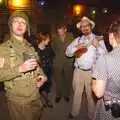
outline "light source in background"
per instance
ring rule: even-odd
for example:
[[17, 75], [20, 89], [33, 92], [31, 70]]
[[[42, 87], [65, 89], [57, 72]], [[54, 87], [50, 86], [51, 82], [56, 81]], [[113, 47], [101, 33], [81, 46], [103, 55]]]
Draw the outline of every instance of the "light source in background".
[[12, 5], [16, 7], [21, 7], [23, 5], [23, 1], [21, 0], [13, 0]]
[[79, 4], [77, 4], [73, 6], [73, 14], [77, 16], [81, 14], [84, 8], [84, 6]]
[[45, 1], [40, 1], [40, 5], [43, 6], [45, 5]]
[[3, 1], [4, 0], [0, 0], [0, 5]]
[[98, 9], [95, 7], [90, 7], [89, 10], [90, 16], [91, 16], [93, 20], [95, 20], [97, 15]]
[[30, 1], [32, 0], [8, 0], [8, 6], [11, 8], [17, 8], [15, 9], [20, 8], [25, 8], [30, 7]]
[[91, 15], [96, 15], [98, 10], [96, 7], [89, 7], [89, 11]]
[[0, 9], [4, 9], [2, 11], [6, 9], [6, 3], [5, 5], [6, 1], [7, 0], [0, 0]]
[[7, 0], [7, 5], [9, 9], [11, 12], [15, 10], [19, 10], [20, 12], [20, 10], [29, 11], [31, 9], [32, 1], [33, 0]]
[[102, 13], [107, 14], [108, 12], [108, 8], [103, 8], [102, 11]]
[[39, 0], [38, 2], [38, 6], [41, 7], [46, 7], [48, 3], [47, 2], [46, 0]]
[[92, 10], [92, 14], [96, 14], [96, 10]]

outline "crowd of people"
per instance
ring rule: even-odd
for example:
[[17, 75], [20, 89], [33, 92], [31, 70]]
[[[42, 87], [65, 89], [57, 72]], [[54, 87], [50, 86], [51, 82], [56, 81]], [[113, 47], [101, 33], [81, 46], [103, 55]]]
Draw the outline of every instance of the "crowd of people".
[[12, 120], [40, 120], [42, 109], [45, 109], [47, 107], [52, 109], [54, 107], [51, 100], [49, 96], [54, 80], [55, 86], [55, 96], [54, 101], [57, 105], [61, 101], [62, 97], [68, 104], [71, 98], [72, 93], [72, 107], [71, 111], [66, 119], [74, 119], [80, 114], [81, 102], [84, 89], [85, 91], [88, 103], [88, 115], [89, 120], [120, 120], [120, 86], [119, 88], [120, 80], [120, 66], [119, 62], [120, 56], [119, 54], [120, 50], [120, 20], [118, 19], [116, 20], [110, 25], [108, 33], [109, 38], [109, 42], [113, 49], [109, 53], [106, 47], [104, 37], [103, 35], [99, 36], [94, 33], [93, 30], [95, 26], [95, 22], [85, 16], [76, 24], [77, 29], [80, 31], [81, 35], [77, 37], [73, 36], [73, 34], [68, 31], [66, 25], [62, 23], [56, 24], [56, 32], [51, 34], [44, 32], [40, 32], [35, 35], [31, 40], [30, 35], [30, 25], [29, 20], [26, 14], [23, 12], [14, 11], [9, 18], [8, 23], [10, 29], [10, 33], [4, 42], [0, 44], [0, 81], [4, 83], [5, 91], [9, 113]]

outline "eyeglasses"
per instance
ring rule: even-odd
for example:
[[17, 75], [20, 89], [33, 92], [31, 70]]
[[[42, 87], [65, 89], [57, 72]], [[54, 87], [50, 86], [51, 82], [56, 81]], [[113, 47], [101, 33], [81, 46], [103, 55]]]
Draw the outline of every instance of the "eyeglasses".
[[13, 20], [13, 23], [17, 24], [26, 25], [26, 22], [17, 20]]

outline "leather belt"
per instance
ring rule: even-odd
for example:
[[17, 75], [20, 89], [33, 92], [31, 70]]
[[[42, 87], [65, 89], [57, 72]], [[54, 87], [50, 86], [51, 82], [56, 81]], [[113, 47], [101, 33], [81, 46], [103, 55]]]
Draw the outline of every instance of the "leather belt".
[[87, 69], [81, 68], [79, 66], [75, 68], [82, 70], [83, 71], [91, 71], [91, 69]]

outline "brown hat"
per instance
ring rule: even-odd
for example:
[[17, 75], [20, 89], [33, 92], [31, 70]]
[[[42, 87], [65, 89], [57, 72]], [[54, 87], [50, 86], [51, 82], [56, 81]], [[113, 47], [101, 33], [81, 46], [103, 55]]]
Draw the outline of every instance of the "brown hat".
[[13, 20], [13, 18], [18, 17], [23, 17], [21, 18], [25, 19], [26, 23], [27, 23], [27, 27], [28, 35], [30, 35], [30, 29], [28, 16], [23, 12], [19, 11], [14, 11], [16, 12], [13, 12], [9, 18], [8, 23], [9, 27], [11, 27], [11, 24]]
[[76, 27], [79, 29], [83, 21], [88, 21], [91, 25], [93, 30], [94, 26], [95, 28], [95, 23], [87, 17], [85, 16], [83, 17], [82, 17], [80, 21], [76, 24]]

